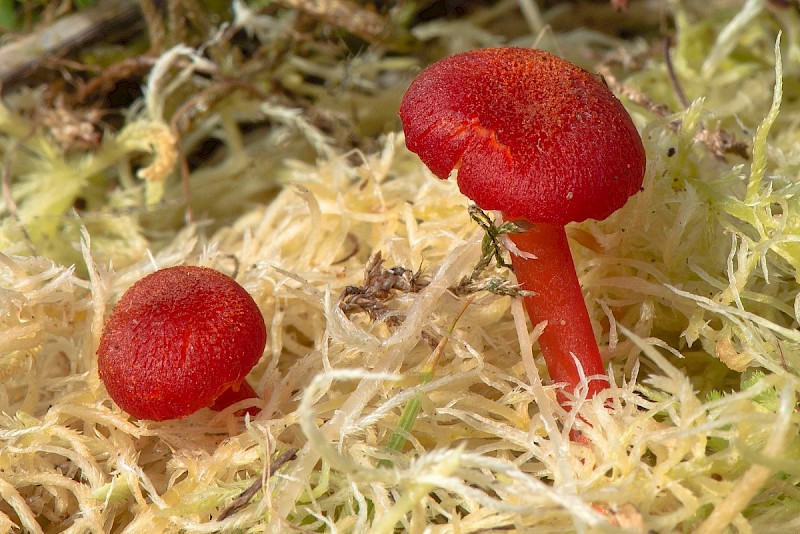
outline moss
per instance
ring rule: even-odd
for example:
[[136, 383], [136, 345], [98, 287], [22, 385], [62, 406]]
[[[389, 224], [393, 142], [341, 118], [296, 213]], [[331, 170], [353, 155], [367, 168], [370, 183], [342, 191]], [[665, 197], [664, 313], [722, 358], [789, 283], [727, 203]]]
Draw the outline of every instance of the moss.
[[[529, 46], [538, 41], [517, 7], [533, 8], [543, 21], [558, 19], [565, 3], [537, 12], [534, 4], [502, 2], [459, 17], [420, 23], [397, 46], [370, 36], [330, 38], [335, 21], [276, 6], [235, 15], [247, 29], [240, 48], [212, 37], [207, 57], [188, 45], [161, 51], [151, 66], [141, 99], [118, 113], [95, 145], [85, 146], [55, 135], [70, 121], [46, 128], [41, 111], [57, 107], [46, 91], [18, 90], [6, 97], [0, 120], [6, 202], [0, 209], [0, 443], [0, 524], [36, 531], [193, 531], [289, 528], [286, 521], [310, 530], [369, 531], [511, 528], [528, 531], [613, 530], [627, 524], [646, 531], [790, 530], [797, 515], [798, 430], [795, 410], [798, 385], [798, 201], [798, 15], [768, 3], [715, 1], [661, 5], [632, 1], [630, 15], [656, 21], [667, 8], [675, 27], [670, 69], [652, 33], [618, 38], [610, 28], [563, 26], [545, 35], [545, 46], [605, 75], [641, 130], [649, 159], [644, 189], [608, 221], [577, 224], [568, 230], [590, 313], [614, 379], [609, 391], [567, 413], [559, 406], [533, 341], [540, 331], [527, 324], [518, 298], [487, 292], [474, 292], [472, 301], [454, 291], [480, 260], [482, 234], [453, 183], [437, 180], [405, 147], [393, 114], [413, 68], [455, 50], [501, 43]], [[188, 419], [158, 423], [137, 421], [112, 404], [97, 376], [95, 351], [104, 319], [125, 289], [155, 268], [200, 263], [233, 275], [254, 296], [268, 324], [267, 351], [249, 377], [264, 401], [255, 419], [203, 410]], [[387, 267], [420, 274], [425, 287], [387, 291], [377, 307], [391, 321], [339, 308], [347, 287], [364, 285], [364, 268], [379, 250]], [[255, 482], [281, 452], [300, 449], [236, 514], [215, 522], [236, 494]], [[415, 398], [418, 412], [400, 453], [386, 450], [404, 409]], [[481, 281], [514, 277], [495, 264], [479, 275]], [[440, 340], [446, 339], [432, 374], [427, 364]], [[570, 442], [571, 428], [581, 429], [589, 444]]]

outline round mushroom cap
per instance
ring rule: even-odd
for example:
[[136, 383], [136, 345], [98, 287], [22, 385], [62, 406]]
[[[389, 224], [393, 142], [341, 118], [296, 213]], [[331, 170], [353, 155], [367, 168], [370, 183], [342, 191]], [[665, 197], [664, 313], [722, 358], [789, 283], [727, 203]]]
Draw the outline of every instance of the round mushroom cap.
[[264, 320], [255, 302], [245, 289], [229, 277], [213, 269], [194, 266], [178, 266], [157, 271], [138, 281], [125, 292], [105, 324], [98, 350], [98, 371], [110, 396], [123, 410], [140, 419], [163, 420], [184, 417], [212, 404], [226, 389], [241, 382], [262, 356], [267, 337]]
[[446, 179], [455, 168], [460, 190], [484, 210], [501, 210], [508, 218], [523, 218], [535, 223], [565, 224], [590, 218], [603, 219], [624, 205], [628, 198], [641, 189], [647, 159], [642, 141], [628, 113], [600, 78], [575, 65], [541, 50], [512, 47], [476, 50], [450, 56], [428, 67], [411, 83], [399, 109], [408, 147], [440, 178]]

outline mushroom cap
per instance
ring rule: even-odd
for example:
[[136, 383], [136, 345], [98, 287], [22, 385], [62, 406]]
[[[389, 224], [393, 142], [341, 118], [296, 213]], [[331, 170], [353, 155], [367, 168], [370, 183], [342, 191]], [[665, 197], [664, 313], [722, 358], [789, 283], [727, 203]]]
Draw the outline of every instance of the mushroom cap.
[[267, 340], [265, 323], [257, 305], [245, 289], [228, 276], [212, 269], [194, 266], [178, 266], [157, 271], [138, 281], [123, 295], [105, 324], [98, 350], [98, 370], [110, 396], [120, 407], [135, 417], [160, 421], [188, 416], [201, 408], [208, 406], [229, 387], [240, 383], [261, 357]]
[[448, 57], [428, 67], [410, 84], [399, 110], [408, 146], [439, 178], [446, 179], [455, 168], [460, 190], [484, 210], [501, 210], [508, 218], [524, 218], [534, 223], [564, 224], [589, 218], [603, 219], [624, 205], [628, 198], [641, 189], [647, 159], [641, 139], [628, 113], [600, 78], [575, 65], [541, 50], [509, 47], [469, 51]]

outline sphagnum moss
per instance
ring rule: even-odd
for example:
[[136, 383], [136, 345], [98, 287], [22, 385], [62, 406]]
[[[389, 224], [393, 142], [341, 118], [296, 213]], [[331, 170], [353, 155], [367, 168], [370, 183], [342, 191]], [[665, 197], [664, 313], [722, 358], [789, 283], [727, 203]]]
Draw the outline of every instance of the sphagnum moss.
[[[0, 441], [0, 526], [36, 532], [204, 532], [228, 530], [415, 531], [447, 532], [511, 527], [523, 531], [723, 531], [786, 532], [796, 530], [798, 346], [797, 231], [798, 112], [796, 108], [798, 15], [769, 2], [711, 2], [668, 5], [676, 25], [671, 72], [643, 39], [627, 42], [585, 31], [547, 33], [545, 42], [592, 70], [612, 69], [616, 89], [642, 134], [649, 161], [643, 192], [604, 223], [583, 223], [569, 234], [591, 319], [605, 334], [599, 341], [610, 368], [609, 402], [585, 401], [569, 412], [560, 407], [533, 345], [542, 328], [527, 324], [519, 299], [479, 291], [464, 311], [464, 297], [451, 292], [480, 261], [482, 234], [454, 186], [431, 176], [396, 135], [364, 139], [365, 151], [343, 151], [304, 113], [278, 100], [255, 104], [235, 96], [219, 108], [211, 105], [184, 135], [195, 141], [213, 131], [227, 148], [216, 165], [192, 170], [189, 176], [196, 224], [177, 224], [162, 235], [143, 230], [154, 221], [181, 221], [183, 189], [176, 173], [164, 181], [163, 202], [141, 210], [145, 187], [131, 172], [129, 147], [103, 167], [108, 183], [83, 174], [95, 155], [78, 164], [56, 153], [41, 134], [25, 137], [4, 181], [18, 210], [3, 206], [0, 269]], [[177, 264], [205, 265], [233, 275], [254, 297], [267, 319], [268, 357], [250, 375], [264, 402], [257, 418], [236, 418], [236, 405], [221, 413], [202, 410], [187, 420], [158, 423], [136, 421], [113, 405], [98, 379], [94, 354], [105, 316], [122, 293], [148, 271]], [[509, 39], [496, 21], [519, 20], [515, 5], [503, 3], [465, 18], [416, 26], [431, 56], [495, 43], [531, 46], [535, 37], [519, 30]], [[430, 282], [418, 292], [396, 292], [382, 304], [403, 321], [394, 325], [340, 309], [339, 295], [362, 282], [363, 267], [380, 250], [387, 266], [422, 272]], [[181, 83], [208, 64], [191, 49], [176, 49], [161, 65], [127, 124], [168, 124], [168, 109], [158, 99], [181, 95]], [[327, 56], [316, 74], [334, 81], [328, 103], [386, 83], [386, 98], [402, 95], [403, 83], [389, 66], [380, 81], [366, 70], [335, 69]], [[283, 452], [296, 447], [299, 454], [265, 482], [266, 491], [220, 522], [217, 516]], [[86, 194], [94, 212], [65, 220], [64, 211], [27, 214], [70, 196], [75, 186]], [[421, 408], [400, 455], [385, 452], [404, 408], [414, 398]], [[448, 339], [432, 381], [420, 380], [436, 340]], [[269, 119], [263, 133], [244, 135], [235, 125], [252, 114]], [[310, 65], [295, 61], [280, 71], [284, 79], [321, 88], [296, 73]], [[750, 160], [724, 150], [731, 134], [749, 146]], [[246, 24], [287, 28], [283, 17], [249, 17]], [[2, 154], [13, 153], [13, 122], [6, 113]], [[369, 106], [371, 125], [394, 114], [393, 106]], [[36, 95], [28, 92], [5, 100], [10, 111]], [[678, 80], [690, 105], [683, 108], [669, 79]], [[572, 426], [588, 437], [587, 446], [569, 441]], [[631, 16], [654, 8], [647, 2], [630, 2]], [[88, 280], [63, 264], [80, 260]], [[506, 269], [492, 267], [485, 277], [512, 277]], [[35, 176], [60, 177], [50, 189]], [[164, 154], [144, 144], [135, 153]], [[42, 228], [56, 239], [36, 242]], [[559, 21], [557, 8], [540, 19]], [[392, 467], [375, 468], [388, 457]]]

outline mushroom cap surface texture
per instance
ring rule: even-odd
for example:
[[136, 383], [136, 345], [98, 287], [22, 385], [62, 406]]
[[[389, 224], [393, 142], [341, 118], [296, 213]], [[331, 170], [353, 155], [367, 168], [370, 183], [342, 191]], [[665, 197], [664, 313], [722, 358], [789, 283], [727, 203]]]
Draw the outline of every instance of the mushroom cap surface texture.
[[410, 84], [399, 109], [408, 147], [440, 178], [446, 179], [453, 169], [458, 169], [457, 181], [461, 191], [484, 210], [500, 210], [509, 218], [524, 218], [534, 223], [564, 224], [589, 218], [602, 220], [619, 208], [641, 188], [646, 162], [642, 141], [628, 113], [600, 78], [573, 64], [541, 50], [509, 47], [475, 50], [447, 57], [427, 68]]
[[98, 350], [98, 370], [110, 396], [123, 410], [140, 419], [163, 420], [185, 417], [210, 404], [228, 388], [239, 384], [261, 357], [267, 340], [265, 323], [257, 305], [247, 291], [231, 278], [213, 269], [194, 266], [178, 266], [157, 271], [138, 281], [123, 295], [105, 324]]

